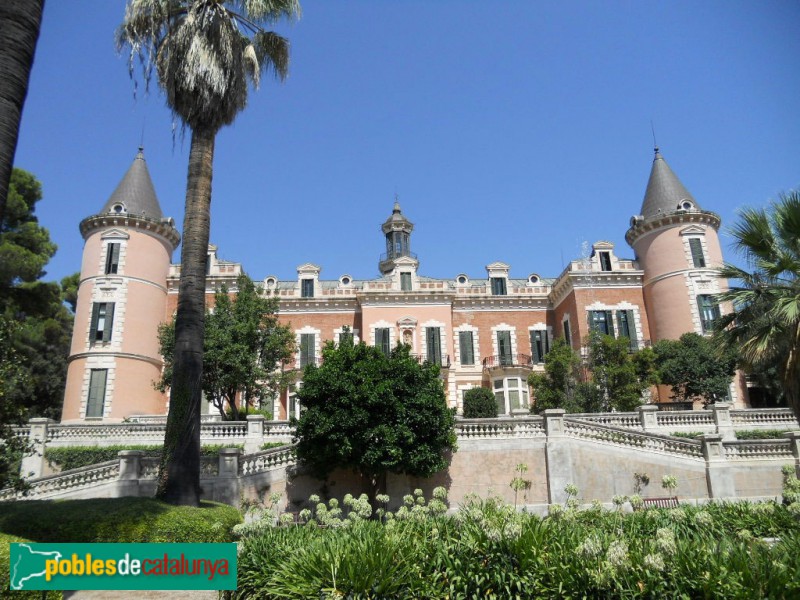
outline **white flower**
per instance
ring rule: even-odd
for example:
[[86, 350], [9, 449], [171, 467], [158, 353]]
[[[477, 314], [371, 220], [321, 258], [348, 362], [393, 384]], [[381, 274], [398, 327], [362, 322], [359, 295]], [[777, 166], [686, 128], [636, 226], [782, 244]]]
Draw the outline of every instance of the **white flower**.
[[643, 562], [646, 569], [656, 571], [663, 571], [666, 567], [664, 560], [662, 556], [658, 554], [649, 554], [644, 557]]

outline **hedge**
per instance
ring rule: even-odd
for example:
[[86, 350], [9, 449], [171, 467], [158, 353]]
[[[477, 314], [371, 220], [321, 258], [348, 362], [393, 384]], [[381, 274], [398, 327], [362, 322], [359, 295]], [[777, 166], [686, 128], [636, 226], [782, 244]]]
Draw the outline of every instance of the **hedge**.
[[788, 432], [791, 430], [745, 430], [741, 431], [737, 431], [736, 436], [738, 440], [748, 440], [771, 439], [784, 439], [783, 434]]
[[39, 542], [68, 543], [115, 542], [141, 543], [146, 542], [230, 542], [232, 527], [241, 522], [241, 515], [235, 507], [211, 502], [202, 502], [200, 507], [173, 506], [150, 498], [125, 497], [82, 500], [24, 501], [0, 504], [0, 532]]
[[[159, 457], [164, 446], [160, 445], [114, 445], [101, 447], [97, 446], [89, 447], [75, 446], [45, 449], [44, 457], [51, 466], [56, 466], [62, 470], [68, 470], [83, 467], [116, 459], [119, 451], [128, 450], [139, 450], [145, 452], [145, 456]], [[215, 445], [205, 445], [201, 447], [201, 455], [206, 456], [216, 456], [222, 448], [235, 448], [244, 449], [243, 445], [239, 444], [229, 445], [219, 444]]]
[[463, 403], [463, 414], [464, 418], [492, 418], [497, 417], [497, 404], [493, 393], [487, 388], [480, 387], [470, 389], [465, 393]]

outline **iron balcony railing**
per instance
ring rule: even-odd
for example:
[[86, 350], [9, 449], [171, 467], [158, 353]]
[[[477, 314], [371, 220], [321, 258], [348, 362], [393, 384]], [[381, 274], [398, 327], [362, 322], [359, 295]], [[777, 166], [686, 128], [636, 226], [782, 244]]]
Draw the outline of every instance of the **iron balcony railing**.
[[380, 255], [380, 262], [385, 262], [392, 259], [406, 256], [417, 260], [417, 254], [409, 251], [405, 252], [400, 252], [384, 253]]
[[445, 368], [449, 368], [451, 363], [449, 355], [445, 354], [438, 357], [429, 357], [428, 355], [420, 354], [411, 354], [410, 356], [416, 359], [418, 363], [430, 362], [438, 365]]
[[533, 365], [531, 355], [521, 354], [503, 354], [501, 355], [489, 356], [484, 358], [482, 362], [484, 368], [493, 369], [491, 368], [514, 367], [529, 367]]

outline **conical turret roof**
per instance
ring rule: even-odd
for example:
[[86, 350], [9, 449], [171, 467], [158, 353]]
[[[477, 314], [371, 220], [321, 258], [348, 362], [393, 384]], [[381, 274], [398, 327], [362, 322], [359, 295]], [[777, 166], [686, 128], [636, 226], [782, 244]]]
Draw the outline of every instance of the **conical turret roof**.
[[661, 154], [658, 148], [655, 148], [655, 155], [640, 214], [646, 219], [662, 214], [671, 213], [678, 209], [685, 200], [691, 202], [693, 208], [698, 209], [700, 208], [695, 200], [671, 169]]
[[101, 214], [108, 213], [124, 213], [143, 216], [155, 219], [161, 219], [163, 215], [143, 154], [141, 146], [131, 166], [109, 199], [101, 210]]

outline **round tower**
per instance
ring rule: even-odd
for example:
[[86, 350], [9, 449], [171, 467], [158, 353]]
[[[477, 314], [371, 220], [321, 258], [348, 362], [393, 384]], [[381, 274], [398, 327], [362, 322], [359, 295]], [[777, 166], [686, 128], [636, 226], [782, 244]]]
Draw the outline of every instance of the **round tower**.
[[172, 254], [181, 239], [172, 219], [163, 216], [143, 155], [141, 147], [130, 168], [100, 212], [81, 221], [80, 230], [85, 241], [62, 417], [63, 422], [91, 420], [120, 421], [126, 417], [139, 414], [164, 414], [165, 397], [152, 386], [160, 378], [163, 365], [159, 351], [157, 332], [159, 324], [166, 320], [167, 280]]
[[652, 340], [677, 339], [685, 332], [708, 333], [720, 312], [713, 295], [727, 289], [726, 282], [716, 277], [715, 270], [721, 266], [723, 260], [718, 235], [720, 217], [715, 213], [703, 210], [670, 168], [656, 146], [655, 155], [640, 214], [632, 217], [626, 240], [633, 248], [643, 272], [643, 289]]

